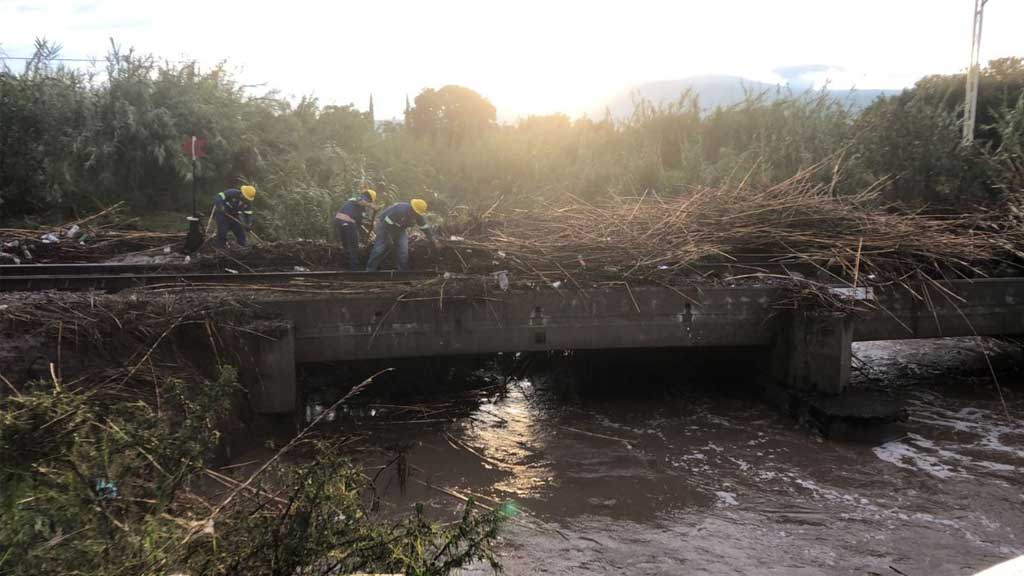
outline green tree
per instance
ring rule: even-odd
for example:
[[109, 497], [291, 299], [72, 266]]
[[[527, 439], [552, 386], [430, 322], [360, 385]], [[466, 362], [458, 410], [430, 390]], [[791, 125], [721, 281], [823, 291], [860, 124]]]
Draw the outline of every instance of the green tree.
[[[986, 67], [981, 70], [979, 79], [978, 100], [976, 124], [976, 140], [983, 145], [990, 144], [998, 148], [1000, 141], [999, 132], [993, 127], [996, 121], [995, 112], [1005, 107], [1012, 107], [1024, 90], [1024, 57], [1007, 57], [989, 61]], [[931, 75], [920, 80], [908, 91], [911, 96], [919, 98], [928, 104], [962, 117], [965, 94], [966, 74], [953, 75]]]
[[1024, 93], [1024, 59], [1013, 57], [990, 61], [980, 75], [976, 138], [977, 148], [961, 146], [961, 136], [965, 81], [964, 74], [927, 76], [900, 94], [877, 100], [857, 118], [857, 141], [854, 148], [862, 170], [862, 184], [886, 176], [894, 178], [885, 190], [888, 199], [911, 203], [924, 203], [933, 206], [946, 206], [993, 201], [1005, 186], [1002, 171], [993, 170], [985, 155], [995, 152], [1006, 160], [1008, 147], [1012, 148], [1019, 124], [1013, 111]]
[[438, 90], [424, 89], [415, 99], [415, 105], [406, 112], [406, 123], [410, 131], [419, 136], [428, 136], [434, 141], [440, 139], [450, 147], [459, 146], [469, 138], [476, 137], [495, 125], [496, 109], [487, 99], [471, 89], [455, 85], [447, 85]]
[[16, 74], [5, 65], [0, 68], [0, 220], [12, 215], [34, 212], [71, 201], [79, 183], [81, 155], [86, 144], [80, 136], [88, 132], [94, 124], [91, 95], [87, 90], [92, 77], [56, 63], [62, 47], [44, 40], [37, 40], [35, 54], [26, 64], [22, 73]]

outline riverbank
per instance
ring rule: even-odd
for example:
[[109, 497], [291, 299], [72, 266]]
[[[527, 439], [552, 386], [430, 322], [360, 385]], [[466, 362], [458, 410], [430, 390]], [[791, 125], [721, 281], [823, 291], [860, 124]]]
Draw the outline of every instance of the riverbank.
[[[282, 573], [329, 574], [371, 571], [444, 575], [473, 560], [493, 560], [490, 547], [505, 516], [466, 502], [457, 520], [443, 526], [418, 511], [387, 519], [378, 515], [368, 479], [350, 463], [346, 439], [318, 437], [315, 420], [269, 448], [270, 452], [253, 466], [218, 466], [230, 453], [225, 437], [246, 434], [252, 424], [242, 374], [253, 369], [253, 343], [274, 323], [247, 301], [224, 293], [194, 293], [115, 297], [92, 294], [23, 294], [0, 305], [0, 449], [0, 572], [7, 574], [273, 574]], [[366, 376], [348, 397], [334, 401], [336, 409], [374, 383]]]

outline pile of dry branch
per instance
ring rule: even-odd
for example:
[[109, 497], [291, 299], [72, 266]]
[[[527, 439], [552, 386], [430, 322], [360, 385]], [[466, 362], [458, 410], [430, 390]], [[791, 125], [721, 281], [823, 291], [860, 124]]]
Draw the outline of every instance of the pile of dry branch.
[[0, 228], [0, 264], [69, 263], [86, 263], [101, 262], [116, 256], [156, 250], [171, 245], [177, 246], [183, 242], [184, 235], [176, 233], [161, 233], [136, 229], [132, 220], [125, 215], [125, 207], [123, 201], [92, 215], [52, 228], [20, 229], [16, 228]]
[[[214, 350], [224, 349], [212, 327], [220, 324], [221, 330], [244, 329], [257, 322], [272, 319], [242, 298], [225, 291], [201, 291], [191, 290], [171, 294], [109, 295], [90, 293], [43, 292], [5, 294], [0, 309], [0, 373], [16, 384], [35, 378], [50, 379], [48, 364], [52, 363], [57, 373], [74, 372], [85, 381], [96, 380], [105, 381], [109, 375], [124, 372], [143, 380], [153, 371], [152, 365], [157, 353], [174, 355], [173, 351], [177, 345], [194, 344]], [[171, 337], [188, 330], [202, 336], [202, 340], [188, 339], [179, 341]], [[188, 364], [165, 358], [163, 365], [183, 370]], [[183, 378], [194, 374], [174, 373]]]
[[[639, 197], [622, 197], [590, 202], [564, 195], [555, 201], [535, 200], [532, 208], [507, 208], [497, 203], [475, 214], [448, 218], [442, 228], [444, 242], [436, 249], [415, 237], [410, 245], [414, 270], [482, 276], [506, 270], [514, 283], [586, 283], [616, 281], [683, 284], [712, 279], [701, 266], [718, 263], [746, 265], [751, 274], [729, 272], [730, 282], [742, 275], [750, 282], [791, 281], [794, 264], [823, 284], [880, 285], [922, 275], [932, 279], [985, 276], [1002, 267], [1001, 273], [1018, 273], [1024, 256], [1024, 229], [1011, 209], [1002, 214], [935, 215], [882, 204], [877, 187], [853, 196], [836, 196], [831, 183], [819, 175], [827, 166], [818, 164], [773, 187], [696, 188], [680, 196], [663, 197], [651, 192]], [[172, 257], [162, 253], [181, 249], [183, 235], [133, 231], [118, 205], [52, 231], [0, 229], [0, 262], [99, 262], [133, 253], [160, 263], [185, 263], [184, 256]], [[191, 270], [244, 272], [343, 269], [346, 258], [337, 243], [301, 240], [269, 243], [258, 241], [251, 248], [218, 250], [207, 244], [188, 265]], [[367, 259], [370, 246], [364, 246], [363, 261]], [[521, 198], [515, 203], [521, 207], [530, 202]]]
[[[623, 279], [669, 281], [693, 275], [695, 263], [748, 261], [811, 264], [833, 283], [867, 284], [889, 282], [917, 272], [939, 278], [984, 276], [993, 266], [1010, 263], [1014, 248], [1023, 245], [1024, 230], [992, 225], [988, 215], [939, 216], [912, 212], [881, 204], [875, 188], [854, 196], [835, 196], [830, 185], [814, 180], [812, 170], [769, 188], [700, 188], [679, 197], [664, 198], [651, 193], [638, 198], [622, 198], [596, 203], [573, 199], [563, 204], [542, 204], [536, 209], [492, 213], [487, 225], [475, 224], [463, 231], [466, 240], [449, 244], [449, 249], [471, 248], [474, 253], [486, 254], [486, 265], [503, 265], [527, 275], [568, 278], [616, 275]], [[481, 260], [461, 257], [468, 271]]]

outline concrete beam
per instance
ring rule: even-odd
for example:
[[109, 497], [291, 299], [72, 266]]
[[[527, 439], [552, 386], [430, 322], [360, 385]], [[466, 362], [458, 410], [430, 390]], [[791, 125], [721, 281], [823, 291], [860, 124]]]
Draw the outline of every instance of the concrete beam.
[[826, 312], [794, 311], [786, 315], [785, 322], [781, 325], [772, 354], [772, 377], [775, 383], [791, 388], [827, 394], [839, 394], [844, 391], [849, 381], [851, 366], [851, 350], [853, 330], [852, 318], [845, 314]]
[[1024, 280], [1012, 278], [993, 278], [944, 282], [921, 282], [910, 284], [910, 290], [903, 286], [873, 289], [874, 309], [857, 312], [854, 333], [854, 341], [863, 341], [972, 336], [992, 336], [1024, 334]]
[[[919, 283], [903, 287], [871, 290], [870, 298], [858, 304], [863, 309], [841, 317], [807, 311], [781, 311], [774, 307], [788, 295], [782, 287], [719, 287], [674, 289], [617, 285], [588, 290], [551, 289], [470, 295], [422, 296], [405, 300], [370, 294], [340, 297], [317, 296], [268, 300], [260, 304], [293, 323], [293, 343], [282, 348], [280, 364], [291, 354], [297, 363], [572, 349], [585, 350], [642, 348], [760, 346], [773, 347], [775, 381], [798, 388], [830, 393], [842, 392], [849, 378], [851, 341], [952, 336], [1024, 334], [1024, 279], [987, 279], [983, 280]], [[280, 374], [283, 382], [289, 382], [275, 360], [262, 371]], [[284, 407], [288, 401], [272, 395], [265, 400], [266, 405]]]
[[604, 349], [662, 347], [749, 346], [770, 345], [774, 332], [770, 304], [779, 294], [779, 290], [728, 288], [677, 291], [661, 288], [628, 288], [621, 286], [590, 290], [544, 290], [473, 297], [451, 297], [403, 301], [371, 295], [339, 299], [326, 298], [270, 301], [263, 304], [295, 322], [296, 360], [303, 362], [573, 349]]

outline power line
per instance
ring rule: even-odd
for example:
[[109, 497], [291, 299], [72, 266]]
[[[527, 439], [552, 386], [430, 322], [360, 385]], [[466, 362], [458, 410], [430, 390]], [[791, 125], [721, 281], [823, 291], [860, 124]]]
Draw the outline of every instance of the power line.
[[[44, 58], [43, 61], [74, 62], [88, 62], [90, 63], [97, 62], [98, 59], [92, 58], [93, 59], [79, 58]], [[27, 61], [35, 59], [35, 57], [5, 56], [0, 54], [0, 60], [10, 60]]]
[[[42, 58], [42, 62], [67, 62], [96, 63], [106, 60], [106, 58], [72, 58], [57, 57], [53, 58]], [[0, 61], [6, 60], [27, 61], [36, 59], [36, 57], [14, 56], [7, 56], [0, 53]], [[195, 59], [189, 60], [170, 60], [160, 59], [161, 62], [176, 63], [188, 63], [199, 62]]]

